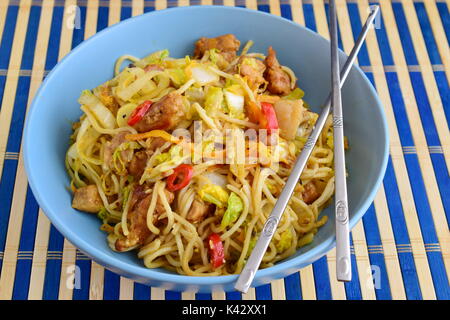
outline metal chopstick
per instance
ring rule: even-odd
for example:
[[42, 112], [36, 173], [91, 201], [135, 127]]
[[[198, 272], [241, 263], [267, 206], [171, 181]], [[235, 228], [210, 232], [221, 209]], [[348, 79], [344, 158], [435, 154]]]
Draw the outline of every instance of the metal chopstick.
[[[283, 189], [281, 194], [264, 226], [260, 236], [248, 260], [235, 285], [235, 289], [244, 293], [247, 292], [257, 271], [278, 224], [303, 170], [319, 136], [322, 130], [330, 111], [331, 94], [330, 94], [312, 131], [305, 145], [297, 159], [292, 171]], [[340, 86], [342, 86], [346, 79], [370, 28], [379, 10], [379, 6], [374, 6], [362, 29], [354, 46], [341, 72], [341, 79]]]
[[349, 228], [348, 201], [347, 196], [346, 171], [345, 163], [344, 142], [343, 117], [340, 83], [339, 68], [338, 43], [337, 22], [336, 6], [335, 0], [330, 0], [329, 4], [330, 16], [331, 61], [331, 70], [332, 96], [331, 105], [333, 113], [334, 157], [335, 175], [335, 217], [336, 239], [336, 273], [338, 281], [351, 281], [351, 270]]

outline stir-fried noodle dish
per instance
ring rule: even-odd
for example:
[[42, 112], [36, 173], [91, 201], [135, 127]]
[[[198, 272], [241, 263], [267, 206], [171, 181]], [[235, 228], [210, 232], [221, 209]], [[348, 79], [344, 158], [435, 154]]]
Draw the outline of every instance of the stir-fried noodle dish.
[[[240, 49], [240, 42], [234, 35], [228, 34], [213, 38], [201, 38], [196, 42], [193, 56], [176, 59], [169, 56], [168, 50], [155, 52], [141, 59], [128, 55], [120, 57], [115, 65], [113, 78], [91, 90], [84, 90], [78, 100], [83, 113], [78, 122], [74, 123], [70, 146], [66, 156], [66, 167], [70, 176], [73, 195], [72, 208], [97, 215], [101, 222], [100, 229], [107, 233], [107, 241], [112, 250], [122, 252], [134, 250], [147, 268], [162, 267], [184, 275], [199, 276], [223, 275], [240, 273], [253, 248], [302, 148], [318, 117], [302, 99], [304, 94], [297, 86], [297, 77], [289, 67], [281, 65], [273, 48], [269, 47], [267, 53], [251, 52], [252, 40]], [[334, 192], [333, 141], [332, 122], [329, 118], [278, 226], [261, 265], [264, 269], [294, 254], [298, 248], [311, 243], [319, 228], [326, 223], [327, 217], [319, 214], [329, 204]]]

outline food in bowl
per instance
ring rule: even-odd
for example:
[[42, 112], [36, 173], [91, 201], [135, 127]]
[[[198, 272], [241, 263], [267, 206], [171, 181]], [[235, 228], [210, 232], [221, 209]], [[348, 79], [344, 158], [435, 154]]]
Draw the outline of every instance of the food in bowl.
[[[91, 90], [83, 91], [79, 99], [83, 113], [78, 122], [74, 123], [70, 146], [66, 155], [66, 167], [71, 179], [74, 209], [96, 214], [102, 222], [101, 227], [108, 235], [107, 240], [112, 250], [120, 252], [135, 250], [148, 269], [162, 267], [185, 275], [210, 276], [240, 273], [277, 199], [299, 153], [303, 147], [318, 117], [303, 100], [303, 91], [297, 87], [297, 78], [291, 69], [280, 64], [273, 48], [269, 47], [267, 55], [250, 52], [252, 41], [248, 42], [239, 53], [240, 41], [233, 35], [228, 34], [213, 38], [201, 38], [196, 42], [193, 56], [179, 59], [170, 58], [168, 50], [157, 51], [141, 59], [126, 54], [116, 61], [114, 78]], [[320, 217], [321, 210], [328, 205], [334, 192], [333, 151], [333, 136], [331, 122], [329, 118], [260, 266], [269, 267], [295, 253], [298, 248], [312, 242], [316, 231], [327, 222], [327, 216]], [[121, 65], [127, 61], [131, 63], [121, 71]]]

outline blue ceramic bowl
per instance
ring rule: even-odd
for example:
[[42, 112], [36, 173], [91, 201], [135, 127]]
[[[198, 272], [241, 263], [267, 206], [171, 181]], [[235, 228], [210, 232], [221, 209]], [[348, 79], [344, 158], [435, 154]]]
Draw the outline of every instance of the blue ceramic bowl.
[[[172, 290], [190, 290], [202, 292], [217, 290], [231, 291], [237, 276], [201, 277], [182, 276], [162, 269], [147, 269], [137, 257], [135, 252], [115, 253], [107, 245], [105, 234], [99, 230], [100, 221], [93, 215], [71, 209], [71, 195], [67, 188], [70, 183], [63, 163], [71, 132], [70, 122], [78, 119], [81, 114], [77, 99], [83, 89], [92, 88], [112, 77], [114, 61], [121, 55], [128, 54], [140, 57], [157, 50], [168, 48], [172, 57], [182, 57], [193, 52], [194, 41], [203, 36], [210, 37], [232, 32], [243, 43], [250, 39], [254, 41], [253, 51], [265, 52], [270, 45], [274, 47], [282, 64], [290, 66], [298, 75], [299, 85], [306, 93], [305, 100], [312, 106], [320, 106], [330, 91], [330, 43], [315, 33], [288, 20], [264, 13], [238, 8], [211, 6], [195, 6], [153, 12], [129, 19], [99, 33], [77, 47], [55, 67], [45, 80], [35, 98], [27, 118], [25, 133], [25, 165], [31, 187], [38, 202], [54, 226], [74, 245], [97, 262], [116, 273], [146, 284]], [[354, 66], [342, 91], [345, 117], [345, 131], [351, 146], [347, 154], [349, 210], [351, 228], [359, 221], [371, 203], [384, 175], [388, 154], [388, 134], [386, 121], [382, 106], [373, 87], [360, 69]], [[302, 248], [293, 256], [269, 268], [258, 271], [253, 285], [257, 286], [288, 275], [315, 261], [335, 246], [334, 209], [331, 205], [322, 214], [329, 215], [329, 222], [319, 230], [312, 244]], [[347, 57], [341, 52], [341, 66]]]

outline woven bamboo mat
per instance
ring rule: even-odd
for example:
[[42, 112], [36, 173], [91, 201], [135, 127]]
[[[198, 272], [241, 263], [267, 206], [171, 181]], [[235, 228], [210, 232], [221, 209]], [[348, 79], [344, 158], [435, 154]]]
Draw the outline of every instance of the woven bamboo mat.
[[[368, 212], [352, 232], [353, 280], [345, 284], [336, 282], [334, 250], [313, 264], [286, 278], [251, 290], [245, 295], [236, 292], [207, 294], [181, 293], [152, 288], [131, 281], [102, 268], [73, 247], [49, 222], [39, 207], [27, 183], [21, 151], [22, 130], [27, 109], [43, 78], [71, 49], [103, 28], [135, 15], [168, 7], [205, 4], [240, 6], [272, 13], [290, 19], [313, 30], [328, 38], [327, 12], [328, 2], [321, 0], [286, 0], [278, 1], [234, 0], [175, 1], [113, 0], [109, 1], [89, 0], [0, 0], [0, 299], [304, 299], [449, 299], [450, 247], [449, 221], [450, 217], [450, 87], [450, 0], [380, 0], [369, 3], [365, 0], [337, 1], [341, 48], [349, 53], [365, 19], [370, 4], [380, 4], [382, 15], [379, 28], [370, 33], [359, 57], [359, 64], [375, 87], [385, 107], [390, 131], [390, 157], [384, 182]], [[72, 280], [73, 265], [79, 270], [75, 288], [66, 285]], [[79, 29], [64, 27], [73, 22], [77, 10]]]

